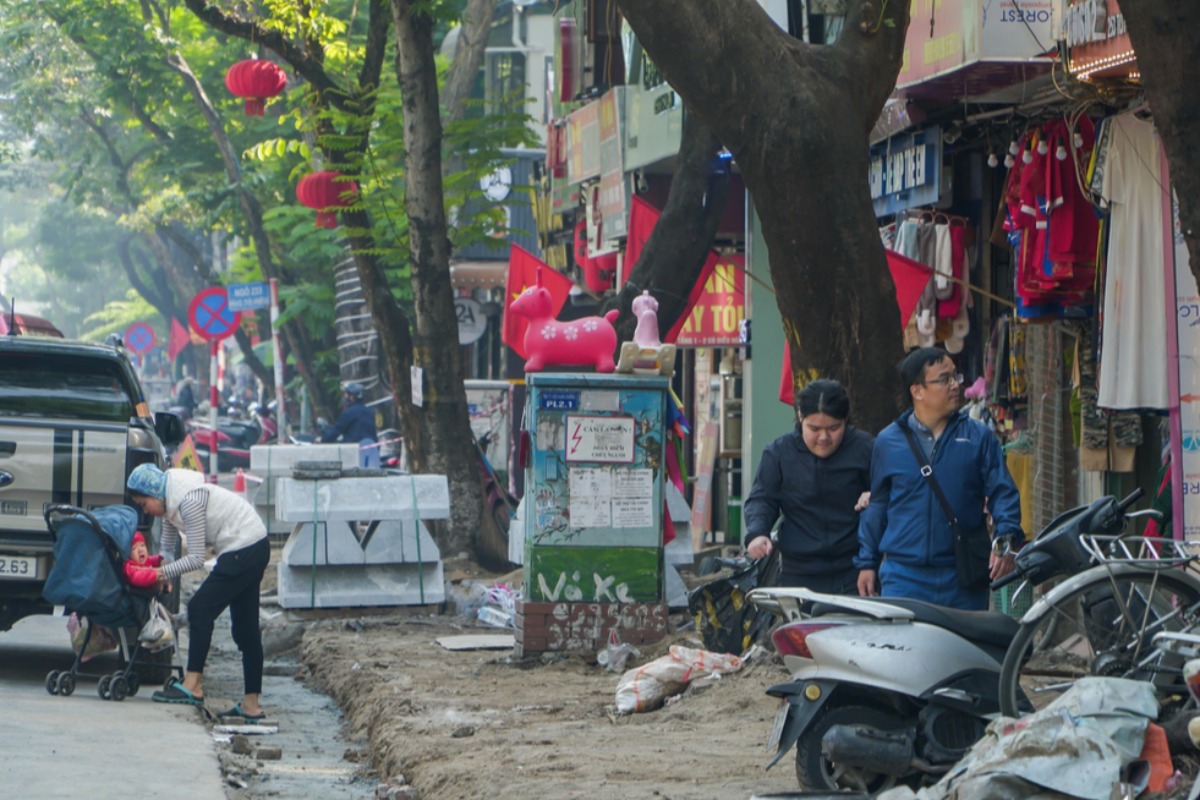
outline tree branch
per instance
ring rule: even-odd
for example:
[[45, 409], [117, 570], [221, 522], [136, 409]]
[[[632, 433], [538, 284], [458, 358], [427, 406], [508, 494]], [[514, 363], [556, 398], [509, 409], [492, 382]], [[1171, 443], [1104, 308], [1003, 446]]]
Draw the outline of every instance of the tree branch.
[[[617, 0], [620, 11], [633, 28], [638, 39], [687, 106], [703, 120], [733, 153], [748, 152], [754, 143], [747, 141], [747, 129], [756, 114], [770, 114], [781, 85], [764, 85], [751, 77], [763, 63], [804, 63], [808, 60], [804, 45], [776, 26], [756, 0], [689, 0], [676, 14], [676, 6], [637, 0]], [[698, 48], [677, 46], [680, 41], [700, 44]], [[695, 58], [695, 52], [703, 52], [705, 57]]]
[[[248, 41], [258, 43], [276, 53], [335, 107], [346, 111], [349, 94], [329, 76], [323, 66], [323, 53], [314, 54], [299, 46], [276, 30], [264, 27], [239, 15], [228, 14], [213, 6], [208, 5], [208, 0], [184, 0], [193, 14], [217, 31]], [[313, 42], [308, 42], [309, 47], [319, 47]], [[372, 14], [376, 4], [372, 1]]]
[[910, 18], [908, 0], [849, 0], [845, 25], [841, 35], [832, 48], [846, 55], [847, 68], [856, 75], [853, 85], [859, 88], [855, 98], [867, 123], [868, 131], [872, 127], [894, 86], [902, 62], [905, 40]]
[[688, 288], [696, 283], [708, 258], [713, 240], [723, 212], [729, 184], [728, 165], [717, 165], [717, 154], [721, 145], [711, 130], [691, 113], [685, 117], [675, 174], [663, 213], [646, 243], [619, 294], [609, 305], [618, 307], [622, 312], [616, 323], [619, 341], [631, 340], [637, 322], [631, 312], [631, 302], [644, 290], [650, 291], [659, 303], [657, 315], [660, 334], [668, 331], [687, 310]]
[[444, 124], [451, 124], [462, 119], [466, 111], [466, 99], [476, 79], [483, 60], [497, 0], [469, 0], [462, 16], [461, 28], [452, 64], [445, 79], [442, 95]]

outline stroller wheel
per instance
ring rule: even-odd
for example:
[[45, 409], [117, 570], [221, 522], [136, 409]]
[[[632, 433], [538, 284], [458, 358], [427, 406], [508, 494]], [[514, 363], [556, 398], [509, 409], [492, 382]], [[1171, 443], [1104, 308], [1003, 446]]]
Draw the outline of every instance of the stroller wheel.
[[58, 694], [65, 696], [70, 696], [74, 692], [76, 685], [76, 680], [74, 675], [70, 672], [64, 672], [59, 675], [57, 684]]
[[99, 679], [97, 687], [97, 692], [101, 699], [106, 700], [110, 699], [110, 687], [112, 676], [106, 675]]
[[58, 681], [60, 673], [57, 669], [46, 674], [45, 687], [47, 692], [52, 695], [58, 695]]
[[131, 697], [136, 696], [140, 688], [140, 679], [135, 671], [130, 671], [125, 678], [128, 696]]
[[110, 686], [110, 695], [112, 700], [118, 702], [123, 701], [128, 695], [128, 689], [126, 679], [119, 675], [113, 677]]

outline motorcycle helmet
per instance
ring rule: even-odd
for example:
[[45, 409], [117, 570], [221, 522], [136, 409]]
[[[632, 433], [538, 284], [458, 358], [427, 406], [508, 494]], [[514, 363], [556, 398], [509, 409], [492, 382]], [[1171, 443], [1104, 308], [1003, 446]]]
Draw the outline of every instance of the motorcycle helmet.
[[361, 400], [364, 395], [364, 387], [360, 384], [356, 382], [352, 382], [345, 385], [343, 390], [345, 394], [356, 400]]

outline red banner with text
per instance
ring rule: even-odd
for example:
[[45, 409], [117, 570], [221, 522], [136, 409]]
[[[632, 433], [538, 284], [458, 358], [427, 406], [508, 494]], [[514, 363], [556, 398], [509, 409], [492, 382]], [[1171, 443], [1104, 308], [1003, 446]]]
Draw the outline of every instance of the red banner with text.
[[712, 252], [690, 296], [687, 310], [666, 335], [665, 341], [686, 347], [739, 347], [739, 326], [744, 317], [745, 273], [744, 268], [745, 260], [742, 254], [724, 255]]

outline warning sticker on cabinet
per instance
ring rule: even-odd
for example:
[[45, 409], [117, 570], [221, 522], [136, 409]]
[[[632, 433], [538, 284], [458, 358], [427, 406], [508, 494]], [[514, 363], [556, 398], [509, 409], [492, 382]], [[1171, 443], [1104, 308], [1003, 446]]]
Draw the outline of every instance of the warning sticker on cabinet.
[[570, 462], [628, 463], [634, 462], [634, 446], [635, 420], [631, 417], [599, 416], [566, 416], [565, 461]]

